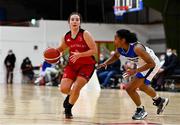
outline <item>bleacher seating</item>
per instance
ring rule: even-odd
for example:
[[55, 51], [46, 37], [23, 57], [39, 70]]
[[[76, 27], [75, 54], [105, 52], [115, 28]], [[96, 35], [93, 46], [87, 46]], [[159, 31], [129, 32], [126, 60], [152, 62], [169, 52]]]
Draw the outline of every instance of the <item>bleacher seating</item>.
[[166, 77], [165, 76], [165, 81], [164, 88], [172, 90], [178, 89], [178, 83], [180, 83], [180, 60], [177, 65], [175, 70], [174, 70], [172, 74]]

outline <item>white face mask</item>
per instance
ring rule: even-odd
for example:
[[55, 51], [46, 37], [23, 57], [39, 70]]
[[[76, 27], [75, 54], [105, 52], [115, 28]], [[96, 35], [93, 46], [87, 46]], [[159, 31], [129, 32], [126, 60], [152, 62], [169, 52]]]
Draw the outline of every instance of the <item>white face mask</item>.
[[161, 55], [160, 57], [160, 61], [166, 60], [165, 59], [165, 55]]
[[103, 61], [105, 59], [102, 57], [100, 57], [100, 60]]
[[102, 55], [100, 55], [100, 60], [103, 61], [104, 60], [104, 56]]
[[9, 51], [8, 55], [12, 55], [14, 53], [10, 52]]
[[172, 54], [172, 52], [166, 52], [167, 57], [168, 56], [171, 56]]

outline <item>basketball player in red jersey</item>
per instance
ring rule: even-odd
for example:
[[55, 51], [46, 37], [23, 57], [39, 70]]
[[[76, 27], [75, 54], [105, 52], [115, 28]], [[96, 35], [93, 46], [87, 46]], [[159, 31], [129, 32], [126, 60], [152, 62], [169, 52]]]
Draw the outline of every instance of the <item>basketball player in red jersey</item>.
[[79, 13], [73, 12], [75, 13], [70, 14], [68, 21], [70, 27], [70, 31], [65, 34], [62, 39], [60, 45], [57, 49], [61, 52], [62, 52], [68, 48], [69, 48], [69, 61], [67, 65], [64, 69], [64, 72], [63, 77], [60, 84], [60, 91], [65, 94], [67, 94], [67, 96], [65, 100], [64, 101], [63, 105], [65, 109], [65, 118], [69, 119], [73, 118], [71, 110], [73, 106], [77, 100], [79, 96], [81, 88], [86, 84], [91, 77], [94, 71], [96, 62], [93, 55], [97, 53], [97, 48], [95, 43], [90, 33], [86, 30], [81, 29], [80, 27], [81, 21], [81, 17]]

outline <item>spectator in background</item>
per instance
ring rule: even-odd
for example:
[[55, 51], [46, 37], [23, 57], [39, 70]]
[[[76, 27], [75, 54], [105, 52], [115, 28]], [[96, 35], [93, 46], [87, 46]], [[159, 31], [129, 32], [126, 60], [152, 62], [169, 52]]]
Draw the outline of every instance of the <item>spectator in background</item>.
[[[98, 64], [99, 64], [103, 63], [106, 59], [104, 55], [101, 53], [100, 52], [99, 60]], [[97, 73], [97, 75], [98, 77], [100, 73], [105, 71], [105, 69], [103, 68], [99, 69], [98, 69], [96, 73]], [[102, 83], [100, 79], [99, 78], [100, 83]]]
[[164, 79], [166, 77], [169, 75], [171, 75], [176, 67], [177, 63], [178, 59], [177, 61], [177, 56], [173, 53], [172, 49], [168, 48], [166, 51], [165, 61], [161, 68], [160, 68], [158, 73], [156, 77], [154, 78], [153, 83], [153, 87], [157, 90], [161, 90], [161, 89], [164, 85], [165, 82]]
[[10, 51], [9, 49], [8, 54], [5, 59], [4, 62], [6, 69], [6, 73], [7, 71], [6, 76], [6, 83], [9, 83], [9, 78], [10, 80], [11, 85], [13, 82], [13, 72], [15, 65], [16, 59], [15, 55], [11, 49]]
[[177, 56], [177, 51], [178, 50], [174, 49], [172, 50], [173, 54]]
[[[52, 64], [52, 66], [51, 67], [47, 67], [45, 71], [46, 85], [48, 86], [52, 86], [54, 83], [56, 80], [55, 79], [59, 78], [59, 74], [60, 76], [62, 72], [61, 71], [61, 67], [62, 67], [61, 63], [56, 63], [58, 64]], [[60, 83], [55, 83], [56, 84], [58, 85]]]
[[44, 78], [45, 76], [45, 72], [46, 68], [53, 66], [49, 63], [45, 61], [42, 63], [41, 70], [39, 76], [35, 81], [34, 83], [37, 85], [45, 85], [45, 82]]
[[31, 62], [29, 58], [30, 57], [26, 57], [23, 61], [21, 65], [21, 68], [23, 76], [25, 76], [32, 82], [33, 82], [34, 74], [33, 67]]
[[161, 54], [159, 58], [160, 62], [160, 64], [162, 67], [165, 62], [165, 54]]
[[[121, 64], [120, 60], [117, 60], [117, 61], [113, 63], [110, 65], [108, 65], [107, 69], [106, 69], [98, 74], [98, 77], [101, 82], [102, 82], [101, 87], [104, 88], [109, 87], [110, 83], [110, 79], [115, 75], [118, 74], [122, 73], [121, 72], [120, 68]], [[111, 53], [111, 56], [114, 55], [115, 52], [113, 50]]]

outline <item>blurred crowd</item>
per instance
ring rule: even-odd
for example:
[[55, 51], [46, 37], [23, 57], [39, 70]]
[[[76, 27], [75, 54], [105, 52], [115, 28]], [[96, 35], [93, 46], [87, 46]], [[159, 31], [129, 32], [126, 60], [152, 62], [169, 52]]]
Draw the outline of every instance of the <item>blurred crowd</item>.
[[[64, 66], [65, 66], [67, 62], [64, 56], [62, 56], [59, 61], [58, 63], [54, 64], [49, 64], [49, 63], [45, 61], [39, 66], [33, 66], [31, 61], [29, 57], [25, 57], [22, 62], [20, 68], [22, 75], [22, 83], [31, 83], [37, 85], [38, 85], [57, 86], [59, 83], [63, 72], [62, 70]], [[12, 50], [9, 50], [7, 55], [5, 58], [4, 63], [6, 70], [6, 81], [7, 85], [8, 83], [12, 84], [13, 82], [13, 73], [15, 66], [16, 61], [16, 57]]]
[[[135, 69], [136, 67], [136, 66], [133, 62], [128, 60], [123, 64], [121, 63], [120, 59], [118, 60], [112, 64], [107, 66], [107, 68], [102, 68], [97, 70], [97, 74], [99, 81], [100, 84], [102, 89], [107, 88], [118, 88], [120, 87], [120, 83], [122, 83], [126, 84], [132, 77], [126, 79], [122, 77], [123, 73], [127, 71], [129, 69]], [[98, 63], [102, 63], [109, 57], [105, 57], [104, 54], [100, 54], [100, 59]], [[114, 53], [114, 51], [111, 51], [109, 55], [110, 56], [112, 56]]]
[[[22, 73], [22, 83], [32, 83], [36, 85], [38, 85], [57, 86], [60, 82], [61, 77], [63, 73], [62, 68], [68, 63], [63, 55], [60, 60], [57, 64], [49, 64], [48, 62], [44, 61], [40, 67], [33, 66], [31, 61], [29, 57], [25, 57], [23, 60], [20, 68]], [[129, 69], [134, 69], [137, 67], [136, 66], [133, 62], [128, 60], [123, 63], [122, 63], [119, 58], [119, 60], [118, 60], [112, 64], [107, 66], [107, 68], [99, 69], [96, 71], [98, 77], [101, 88], [105, 89], [106, 88], [119, 88], [121, 84], [125, 84], [129, 82], [132, 78], [133, 76], [129, 78], [125, 79], [121, 75]], [[178, 70], [178, 65], [180, 65], [178, 60], [176, 50], [174, 50], [170, 48], [168, 48], [165, 53], [161, 54], [159, 57], [161, 64], [161, 68], [160, 68], [158, 73], [155, 77], [152, 82], [152, 87], [156, 89], [157, 90], [164, 90], [167, 77], [175, 73], [179, 73], [180, 75], [180, 67]], [[8, 83], [12, 84], [13, 82], [13, 72], [15, 65], [16, 61], [16, 57], [12, 50], [9, 50], [7, 55], [4, 60], [4, 64], [6, 68], [6, 83]], [[99, 55], [99, 59], [98, 64], [103, 63], [108, 57], [113, 55], [115, 51], [112, 51], [108, 54], [100, 53]]]
[[[100, 85], [101, 83], [101, 88], [118, 88], [123, 84], [125, 84], [129, 82], [133, 77], [127, 78], [126, 79], [122, 77], [123, 76], [121, 75], [129, 69], [136, 69], [136, 65], [131, 61], [124, 61], [126, 62], [122, 64], [120, 60], [117, 61], [111, 65], [110, 65], [105, 69], [99, 69], [97, 70], [97, 74], [99, 81]], [[180, 64], [178, 60], [176, 50], [170, 49], [172, 48], [167, 48], [166, 52], [161, 54], [159, 57], [160, 63], [161, 63], [161, 67], [156, 75], [152, 81], [151, 86], [157, 90], [165, 90], [166, 84], [170, 77], [171, 76], [175, 74], [176, 75], [180, 74]], [[100, 58], [99, 63], [103, 63], [107, 58], [103, 55], [105, 54], [100, 54]], [[110, 56], [114, 53], [113, 50], [109, 56]], [[175, 80], [171, 79], [170, 82], [174, 81]], [[172, 87], [172, 84], [171, 85]]]

